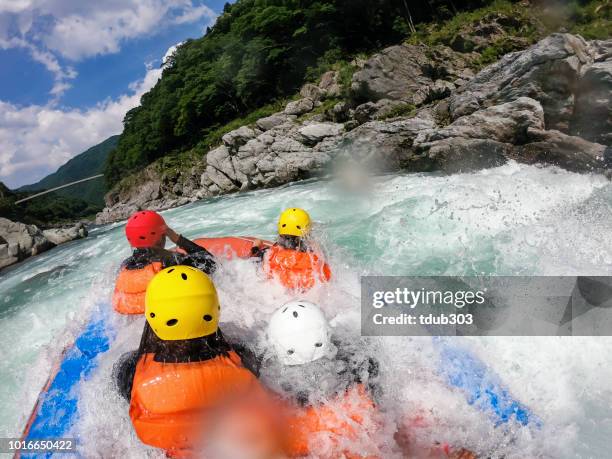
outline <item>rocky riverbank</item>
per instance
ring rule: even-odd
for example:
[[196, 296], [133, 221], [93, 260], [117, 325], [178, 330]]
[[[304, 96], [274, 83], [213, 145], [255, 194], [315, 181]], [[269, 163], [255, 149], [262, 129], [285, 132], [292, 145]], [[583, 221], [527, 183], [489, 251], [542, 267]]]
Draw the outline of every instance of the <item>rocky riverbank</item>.
[[87, 236], [87, 231], [83, 223], [78, 223], [73, 226], [64, 228], [57, 228], [41, 230], [35, 225], [29, 225], [22, 223], [16, 222], [0, 217], [0, 269], [21, 261], [31, 256], [37, 255], [58, 245], [75, 239], [79, 239]]
[[185, 171], [172, 175], [162, 173], [155, 162], [106, 195], [106, 208], [95, 218], [98, 224], [124, 219], [137, 209], [166, 209], [207, 197], [265, 187], [271, 187], [306, 178], [329, 173], [336, 163], [356, 162], [372, 173], [402, 170], [456, 173], [497, 166], [511, 159], [527, 163], [554, 165], [577, 172], [609, 172], [612, 162], [612, 41], [587, 41], [576, 35], [560, 33], [551, 35], [525, 50], [507, 54], [498, 62], [474, 73], [476, 54], [457, 51], [448, 47], [404, 44], [390, 47], [364, 61], [356, 62], [349, 95], [343, 94], [337, 71], [324, 74], [318, 85], [308, 84], [302, 88], [299, 99], [292, 101], [280, 112], [228, 133], [222, 139], [223, 143]]

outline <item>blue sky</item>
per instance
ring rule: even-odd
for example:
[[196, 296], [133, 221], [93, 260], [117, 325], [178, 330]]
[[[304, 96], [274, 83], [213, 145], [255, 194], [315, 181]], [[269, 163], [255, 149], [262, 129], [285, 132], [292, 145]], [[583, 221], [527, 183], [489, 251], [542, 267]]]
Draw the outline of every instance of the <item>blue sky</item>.
[[137, 104], [140, 96], [154, 85], [160, 75], [163, 57], [172, 47], [188, 38], [200, 37], [221, 11], [226, 1], [209, 0], [0, 0], [0, 179], [11, 188], [34, 182], [55, 170], [73, 156], [121, 131], [121, 121], [125, 112]]

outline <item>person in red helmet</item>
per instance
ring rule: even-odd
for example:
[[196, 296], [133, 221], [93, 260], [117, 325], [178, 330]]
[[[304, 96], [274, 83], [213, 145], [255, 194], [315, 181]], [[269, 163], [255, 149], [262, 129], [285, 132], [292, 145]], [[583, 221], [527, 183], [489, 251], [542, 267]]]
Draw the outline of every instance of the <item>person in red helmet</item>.
[[[134, 213], [129, 219], [125, 228], [126, 237], [134, 250], [131, 256], [124, 260], [117, 277], [112, 302], [114, 308], [117, 312], [125, 314], [142, 314], [144, 310], [144, 296], [149, 282], [156, 273], [169, 266], [182, 265], [192, 266], [210, 275], [216, 268], [216, 263], [213, 255], [204, 248], [178, 234], [169, 227], [161, 215], [153, 211], [144, 210]], [[164, 249], [167, 237], [186, 253], [184, 254]]]

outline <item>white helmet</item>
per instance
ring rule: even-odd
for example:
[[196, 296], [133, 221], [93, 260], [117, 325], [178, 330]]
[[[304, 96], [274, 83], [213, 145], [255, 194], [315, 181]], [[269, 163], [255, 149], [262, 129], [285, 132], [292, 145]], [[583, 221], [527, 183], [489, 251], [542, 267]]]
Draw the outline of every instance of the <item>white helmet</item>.
[[268, 325], [267, 338], [281, 363], [285, 365], [299, 365], [311, 362], [326, 356], [331, 356], [335, 349], [330, 340], [330, 332], [328, 323], [321, 309], [314, 304], [306, 301], [292, 301], [280, 307], [272, 316]]

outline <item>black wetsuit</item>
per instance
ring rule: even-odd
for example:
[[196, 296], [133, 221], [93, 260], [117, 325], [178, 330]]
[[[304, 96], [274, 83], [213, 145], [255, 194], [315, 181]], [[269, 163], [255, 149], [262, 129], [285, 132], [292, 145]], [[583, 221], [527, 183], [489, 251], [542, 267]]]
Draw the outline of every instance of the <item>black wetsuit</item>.
[[325, 357], [303, 365], [287, 366], [279, 362], [275, 356], [262, 356], [259, 363], [259, 373], [260, 379], [265, 386], [282, 397], [290, 399], [302, 406], [315, 405], [328, 398], [344, 392], [358, 384], [363, 385], [376, 402], [381, 397], [381, 388], [378, 381], [379, 371], [379, 364], [375, 359], [364, 354], [362, 345], [358, 340], [351, 342], [335, 339], [331, 341], [338, 351], [333, 358]]
[[208, 274], [212, 274], [216, 268], [216, 263], [213, 255], [204, 248], [187, 239], [180, 235], [176, 245], [184, 250], [187, 254], [183, 254], [167, 250], [163, 248], [138, 248], [134, 250], [132, 255], [122, 262], [121, 267], [129, 270], [140, 269], [153, 262], [160, 262], [163, 268], [178, 265], [185, 265], [197, 268]]
[[[277, 241], [274, 245], [280, 246], [286, 249], [295, 250], [301, 252], [310, 252], [311, 250], [307, 244], [305, 239], [301, 237], [297, 236], [287, 235], [280, 235]], [[263, 259], [267, 250], [269, 250], [270, 246], [265, 246], [263, 247], [253, 247], [251, 250], [251, 257], [256, 258]]]

